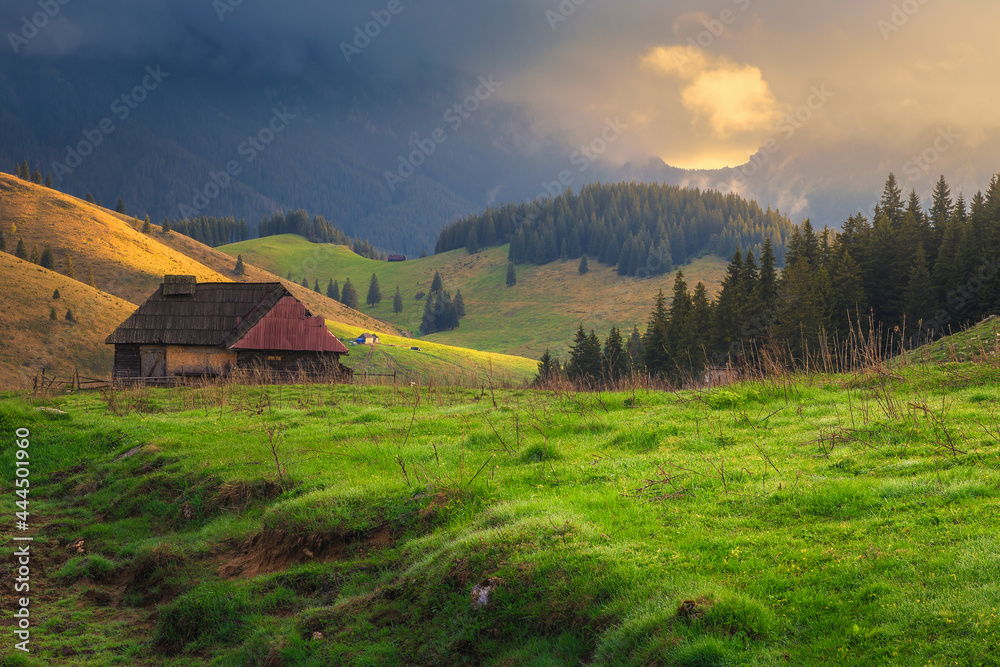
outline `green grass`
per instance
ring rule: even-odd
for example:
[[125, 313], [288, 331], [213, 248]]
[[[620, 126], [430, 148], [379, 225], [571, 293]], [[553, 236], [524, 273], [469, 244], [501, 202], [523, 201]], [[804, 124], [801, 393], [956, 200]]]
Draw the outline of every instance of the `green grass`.
[[[365, 259], [340, 246], [310, 243], [297, 235], [282, 235], [247, 241], [218, 248], [231, 256], [242, 255], [245, 261], [284, 277], [290, 272], [296, 283], [306, 278], [312, 286], [317, 279], [324, 293], [331, 277], [343, 285], [347, 277], [356, 286], [362, 312], [418, 333], [425, 303], [414, 296], [429, 289], [435, 271], [440, 272], [446, 287], [452, 294], [461, 289], [468, 313], [457, 330], [429, 335], [423, 339], [475, 349], [539, 358], [546, 349], [564, 357], [573, 331], [579, 322], [605, 336], [613, 325], [630, 331], [635, 323], [643, 329], [659, 288], [669, 295], [673, 284], [673, 275], [659, 276], [649, 280], [619, 279], [614, 269], [590, 261], [590, 272], [582, 277], [578, 272], [578, 261], [559, 261], [543, 266], [517, 266], [517, 286], [506, 288], [507, 246], [488, 249], [471, 256], [464, 249], [395, 264]], [[706, 256], [683, 268], [689, 286], [703, 280], [712, 294], [720, 287], [727, 261]], [[382, 303], [372, 309], [364, 303], [372, 273], [377, 274], [383, 297]], [[403, 298], [404, 311], [395, 315], [392, 302], [397, 285]]]
[[[60, 599], [37, 604], [47, 640], [36, 659], [55, 659], [66, 646], [78, 651], [73, 664], [261, 664], [279, 657], [288, 665], [781, 665], [999, 665], [995, 648], [1000, 640], [1000, 541], [995, 518], [1000, 507], [999, 369], [995, 363], [927, 365], [911, 360], [891, 375], [793, 377], [702, 392], [579, 394], [409, 386], [208, 387], [142, 391], [149, 411], [114, 417], [96, 394], [51, 399], [67, 416], [38, 411], [22, 399], [0, 400], [0, 430], [30, 427], [38, 508], [55, 559], [38, 586], [58, 588]], [[108, 590], [123, 611], [142, 621], [128, 635], [85, 601], [84, 588]], [[56, 540], [85, 539], [90, 560], [64, 555]], [[469, 606], [474, 586], [494, 585], [484, 610]], [[11, 458], [0, 459], [0, 480], [13, 479]]]

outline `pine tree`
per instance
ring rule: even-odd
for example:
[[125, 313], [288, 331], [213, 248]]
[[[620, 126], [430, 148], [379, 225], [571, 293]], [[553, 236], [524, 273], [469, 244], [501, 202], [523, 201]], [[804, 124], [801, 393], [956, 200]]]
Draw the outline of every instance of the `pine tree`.
[[61, 296], [59, 291], [58, 288], [54, 290], [52, 297], [53, 300], [58, 300]]
[[234, 271], [235, 275], [240, 276], [246, 276], [246, 271], [244, 263], [241, 255], [239, 253], [234, 267]]
[[578, 269], [579, 274], [583, 275], [589, 272], [588, 260], [585, 254], [581, 259]]
[[33, 244], [33, 246], [29, 258], [30, 261], [35, 264], [39, 264], [41, 259], [41, 253], [37, 250], [37, 245]]
[[76, 279], [75, 269], [71, 255], [67, 251], [66, 260], [64, 266], [64, 271], [65, 275], [72, 279]]
[[517, 281], [516, 276], [515, 268], [513, 263], [508, 263], [506, 278], [506, 286], [509, 287], [515, 286]]
[[117, 213], [125, 215], [126, 213], [126, 208], [122, 198], [119, 199], [116, 205], [115, 210]]
[[36, 168], [32, 173], [31, 177], [31, 181], [36, 184], [42, 184], [42, 176], [39, 170]]
[[96, 204], [97, 203], [95, 199], [92, 194], [89, 192], [85, 194], [85, 201], [92, 204]]
[[39, 264], [43, 267], [47, 269], [53, 270], [55, 266], [55, 262], [54, 255], [49, 245], [45, 245], [40, 257]]
[[88, 265], [86, 271], [86, 284], [92, 287], [96, 288], [96, 284], [91, 265]]
[[426, 299], [421, 321], [420, 332], [426, 335], [436, 331], [435, 322], [435, 304], [436, 300], [434, 292]]
[[305, 277], [303, 277], [301, 282], [300, 285], [304, 288], [308, 289], [309, 287], [308, 279]]
[[341, 302], [348, 307], [357, 310], [359, 306], [358, 296], [356, 290], [348, 277], [343, 287], [341, 295]]
[[644, 363], [643, 358], [644, 356], [642, 335], [637, 326], [634, 325], [633, 330], [629, 337], [626, 348], [627, 362], [627, 371], [630, 376], [644, 369]]
[[466, 313], [464, 303], [464, 297], [463, 299], [460, 289], [456, 293], [454, 300], [454, 303], [457, 315], [460, 318], [464, 317]]
[[23, 180], [30, 180], [30, 169], [28, 165], [28, 161], [26, 159], [21, 166], [21, 172]]
[[339, 281], [334, 280], [332, 283], [332, 291], [328, 288], [327, 296], [333, 300], [340, 301], [341, 296], [341, 292], [339, 284]]
[[628, 371], [628, 361], [623, 338], [620, 332], [616, 327], [612, 327], [610, 332], [604, 343], [603, 358], [603, 364], [605, 377], [612, 381], [617, 381], [625, 377]]
[[934, 291], [930, 273], [927, 266], [926, 256], [922, 243], [913, 256], [906, 293], [906, 328], [911, 332], [915, 331], [922, 321], [930, 317], [934, 306]]
[[562, 369], [558, 358], [552, 356], [547, 348], [539, 361], [538, 368], [538, 374], [534, 381], [534, 384], [543, 386], [550, 382], [559, 378], [562, 374]]
[[654, 309], [648, 322], [646, 332], [642, 340], [643, 354], [643, 365], [648, 373], [656, 377], [666, 376], [670, 367], [669, 362], [668, 335], [667, 331], [668, 323], [668, 312], [666, 304], [666, 298], [661, 288], [656, 298]]
[[430, 293], [440, 293], [443, 289], [443, 282], [439, 273], [435, 272], [430, 289]]
[[393, 300], [393, 312], [396, 314], [400, 314], [403, 310], [403, 300], [400, 291], [399, 287], [397, 285], [395, 292]]
[[320, 287], [318, 280], [319, 279], [314, 279], [313, 291], [320, 294], [322, 293]]
[[334, 279], [330, 278], [326, 290], [326, 297], [333, 299], [334, 297], [334, 286], [335, 288]]
[[68, 322], [76, 322], [76, 319], [71, 309], [68, 309], [65, 315], [65, 320]]
[[161, 231], [164, 236], [170, 235], [171, 230], [171, 226], [169, 220], [165, 217], [161, 226]]
[[144, 220], [140, 231], [144, 234], [149, 234], [152, 232], [152, 228], [150, 218], [147, 213]]
[[21, 259], [28, 259], [28, 253], [25, 245], [23, 239], [19, 238], [18, 243], [16, 247], [14, 255]]
[[56, 310], [54, 306], [50, 307], [49, 319], [55, 321], [53, 320], [57, 320], [57, 314]]
[[379, 304], [382, 300], [382, 296], [380, 286], [376, 274], [373, 272], [370, 282], [366, 298], [366, 302], [369, 307], [373, 307]]
[[580, 324], [573, 344], [570, 350], [570, 358], [567, 363], [566, 370], [569, 377], [578, 382], [592, 382], [601, 377], [602, 368], [601, 347], [594, 330], [588, 335], [585, 331], [582, 324]]
[[0, 252], [6, 252], [6, 241], [3, 233], [1, 229], [0, 231]]
[[45, 180], [45, 186], [49, 188], [53, 188], [53, 182], [50, 174], [47, 174]]

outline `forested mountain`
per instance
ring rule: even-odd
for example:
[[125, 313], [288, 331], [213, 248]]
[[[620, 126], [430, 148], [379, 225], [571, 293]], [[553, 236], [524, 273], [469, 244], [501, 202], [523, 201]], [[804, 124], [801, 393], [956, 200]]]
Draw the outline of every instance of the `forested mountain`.
[[[860, 213], [850, 216], [840, 232], [825, 228], [818, 233], [808, 220], [793, 229], [788, 242], [785, 268], [778, 277], [775, 258], [767, 241], [761, 254], [735, 252], [717, 298], [713, 300], [700, 282], [691, 292], [682, 272], [678, 272], [670, 304], [661, 290], [644, 333], [636, 328], [627, 340], [614, 328], [602, 348], [594, 333], [579, 328], [564, 372], [580, 380], [617, 379], [636, 370], [676, 380], [698, 375], [707, 366], [736, 361], [749, 351], [770, 347], [778, 357], [797, 363], [824, 350], [836, 349], [855, 332], [880, 331], [903, 346], [914, 347], [1000, 312], [1000, 176], [994, 176], [986, 193], [977, 192], [968, 207], [961, 194], [954, 198], [944, 176], [938, 181], [930, 210], [923, 210], [915, 191], [905, 201], [894, 175], [890, 173], [872, 219]], [[539, 371], [542, 379], [563, 371], [557, 360], [546, 354]]]
[[466, 217], [446, 227], [438, 238], [436, 253], [466, 247], [473, 253], [479, 248], [510, 243], [510, 260], [515, 263], [545, 264], [560, 259], [577, 259], [584, 255], [617, 269], [621, 276], [646, 276], [662, 274], [697, 257], [711, 254], [726, 258], [739, 249], [759, 254], [770, 238], [778, 263], [783, 261], [785, 243], [793, 229], [792, 221], [772, 209], [762, 210], [756, 202], [748, 202], [735, 195], [655, 184], [620, 183], [586, 185], [576, 195], [571, 190], [555, 198], [491, 208], [481, 214]]

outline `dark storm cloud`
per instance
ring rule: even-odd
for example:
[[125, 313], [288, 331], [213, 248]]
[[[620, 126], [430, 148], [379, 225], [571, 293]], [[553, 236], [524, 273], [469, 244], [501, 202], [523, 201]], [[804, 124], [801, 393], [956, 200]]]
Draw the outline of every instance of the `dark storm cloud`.
[[[203, 62], [215, 68], [268, 70], [287, 75], [311, 66], [348, 67], [344, 44], [352, 48], [371, 40], [359, 53], [351, 53], [351, 66], [371, 74], [378, 72], [403, 76], [412, 68], [443, 67], [454, 70], [524, 66], [553, 36], [541, 5], [525, 0], [498, 3], [449, 0], [380, 0], [350, 3], [309, 0], [286, 2], [255, 0], [15, 0], [0, 7], [0, 29], [23, 57], [71, 56], [81, 58], [141, 59], [158, 58], [184, 62]], [[367, 27], [378, 36], [357, 38], [356, 29]], [[37, 28], [37, 35], [25, 23], [25, 18]], [[380, 19], [384, 25], [371, 24]]]

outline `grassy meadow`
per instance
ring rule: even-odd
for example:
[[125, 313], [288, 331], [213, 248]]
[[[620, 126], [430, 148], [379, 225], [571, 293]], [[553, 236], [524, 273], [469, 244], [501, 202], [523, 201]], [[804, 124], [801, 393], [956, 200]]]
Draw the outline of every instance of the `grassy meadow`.
[[[489, 248], [470, 256], [464, 249], [397, 263], [370, 260], [356, 255], [345, 246], [314, 244], [292, 234], [255, 239], [218, 248], [233, 257], [241, 254], [246, 261], [294, 281], [318, 282], [324, 294], [330, 278], [338, 281], [341, 288], [348, 277], [355, 286], [363, 312], [414, 333], [419, 330], [425, 302], [414, 297], [428, 291], [435, 272], [440, 272], [445, 286], [453, 294], [461, 289], [467, 313], [458, 330], [433, 334], [423, 339], [475, 349], [539, 358], [546, 349], [564, 357], [579, 322], [605, 336], [613, 325], [630, 330], [635, 323], [643, 330], [659, 288], [669, 295], [673, 285], [673, 274], [642, 280], [618, 277], [615, 270], [591, 260], [589, 273], [580, 276], [577, 261], [559, 261], [543, 266], [517, 266], [517, 285], [506, 287], [508, 246]], [[719, 290], [728, 262], [715, 257], [704, 257], [683, 268], [691, 288], [701, 280], [712, 294]], [[364, 303], [372, 273], [378, 276], [383, 302], [372, 308]], [[401, 314], [393, 313], [393, 296], [398, 285], [405, 306]]]
[[[477, 386], [228, 386], [39, 397], [10, 396], [0, 402], [0, 431], [30, 428], [37, 584], [33, 655], [0, 658], [0, 664], [265, 665], [998, 665], [1000, 589], [1000, 468], [1000, 368], [995, 341], [970, 360], [937, 362], [915, 356], [847, 375], [782, 375], [704, 391], [583, 393]], [[12, 457], [0, 459], [0, 485], [11, 498]]]

